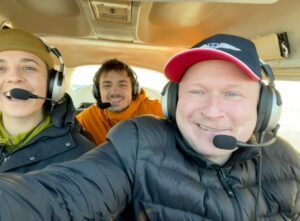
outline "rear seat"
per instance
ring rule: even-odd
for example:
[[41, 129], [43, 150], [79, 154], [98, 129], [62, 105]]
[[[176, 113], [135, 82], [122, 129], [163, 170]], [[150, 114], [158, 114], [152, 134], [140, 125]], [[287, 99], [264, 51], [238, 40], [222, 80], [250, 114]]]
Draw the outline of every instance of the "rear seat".
[[80, 107], [76, 108], [76, 116], [78, 114], [93, 104], [95, 103], [89, 102], [83, 102], [78, 106]]

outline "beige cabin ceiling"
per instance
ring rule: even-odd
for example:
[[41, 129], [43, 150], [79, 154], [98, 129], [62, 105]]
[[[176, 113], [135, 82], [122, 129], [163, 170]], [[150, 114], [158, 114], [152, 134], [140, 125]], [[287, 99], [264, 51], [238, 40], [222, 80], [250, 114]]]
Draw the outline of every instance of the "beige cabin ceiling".
[[33, 0], [0, 0], [0, 25], [6, 24], [16, 28], [22, 28], [41, 36], [61, 51], [68, 67], [73, 67], [86, 64], [98, 64], [111, 57], [117, 57], [132, 65], [151, 68], [162, 72], [164, 64], [171, 55], [185, 48], [190, 47], [202, 39], [212, 34], [221, 33], [237, 34], [250, 38], [255, 38], [272, 33], [287, 32], [291, 47], [289, 59], [270, 61], [274, 68], [299, 68], [300, 48], [300, 35], [298, 24], [300, 13], [300, 0], [283, 0], [249, 1], [252, 3], [240, 3], [245, 1], [240, 0], [234, 1], [218, 0], [213, 3], [209, 1], [140, 1], [90, 0], [53, 0], [49, 1]]

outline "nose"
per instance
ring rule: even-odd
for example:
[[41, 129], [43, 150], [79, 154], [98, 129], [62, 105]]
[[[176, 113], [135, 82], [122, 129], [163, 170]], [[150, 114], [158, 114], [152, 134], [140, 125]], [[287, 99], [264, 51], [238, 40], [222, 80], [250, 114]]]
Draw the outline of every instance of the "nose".
[[117, 85], [113, 85], [112, 87], [112, 91], [111, 89], [112, 93], [117, 93], [121, 90], [119, 90], [119, 86]]
[[14, 68], [13, 69], [9, 69], [11, 70], [7, 73], [7, 81], [10, 82], [16, 83], [18, 82], [22, 82], [24, 81], [24, 77], [22, 75], [18, 70], [19, 69]]
[[209, 118], [222, 118], [224, 115], [223, 107], [224, 105], [222, 101], [222, 97], [221, 99], [220, 96], [216, 95], [210, 95], [203, 101], [202, 110], [202, 115], [203, 115]]

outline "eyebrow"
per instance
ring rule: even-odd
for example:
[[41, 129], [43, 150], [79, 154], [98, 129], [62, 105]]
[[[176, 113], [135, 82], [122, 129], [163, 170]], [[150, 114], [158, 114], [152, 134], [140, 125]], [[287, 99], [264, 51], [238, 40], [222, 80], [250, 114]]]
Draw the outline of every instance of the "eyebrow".
[[22, 58], [21, 61], [24, 62], [32, 62], [39, 66], [41, 65], [36, 61], [34, 59], [28, 58]]
[[[32, 62], [39, 66], [41, 65], [36, 61], [33, 59], [27, 58], [23, 58], [22, 57], [21, 62]], [[3, 63], [7, 62], [7, 60], [3, 59], [0, 58], [0, 62]]]
[[[112, 81], [108, 80], [106, 80], [101, 83], [103, 84], [112, 84]], [[116, 83], [131, 83], [126, 80], [120, 80]]]
[[111, 84], [113, 82], [109, 80], [104, 80], [106, 81], [102, 81], [101, 84]]
[[119, 83], [131, 83], [127, 80], [121, 80], [119, 81], [117, 82]]

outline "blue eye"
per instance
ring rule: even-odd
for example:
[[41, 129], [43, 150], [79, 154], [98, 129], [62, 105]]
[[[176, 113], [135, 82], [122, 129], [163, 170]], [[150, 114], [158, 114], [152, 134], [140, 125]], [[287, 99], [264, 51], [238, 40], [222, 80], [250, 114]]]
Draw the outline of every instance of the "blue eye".
[[226, 96], [232, 96], [230, 97], [237, 96], [238, 96], [238, 94], [234, 92], [230, 92], [226, 94], [228, 95]]
[[231, 99], [239, 99], [241, 96], [241, 94], [236, 92], [231, 92], [233, 91], [225, 93], [225, 96]]

